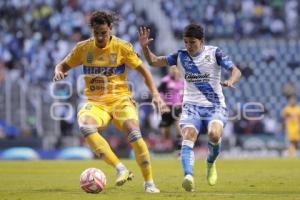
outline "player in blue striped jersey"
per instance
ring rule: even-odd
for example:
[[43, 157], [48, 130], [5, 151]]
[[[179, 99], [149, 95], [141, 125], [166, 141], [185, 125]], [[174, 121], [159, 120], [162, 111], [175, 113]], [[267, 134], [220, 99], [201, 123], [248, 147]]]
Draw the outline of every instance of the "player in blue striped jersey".
[[[181, 162], [184, 173], [184, 178], [182, 184], [183, 188], [187, 191], [195, 191], [193, 172], [195, 158], [193, 150], [194, 144], [200, 132], [206, 131], [209, 139], [208, 143], [207, 172], [207, 180], [209, 185], [215, 185], [217, 181], [216, 159], [219, 154], [222, 132], [227, 119], [227, 110], [224, 97], [222, 90], [222, 86], [229, 87], [234, 87], [234, 84], [240, 79], [241, 73], [239, 69], [234, 64], [230, 59], [219, 47], [204, 45], [204, 30], [202, 26], [197, 24], [190, 24], [184, 29], [183, 38], [186, 49], [181, 49], [174, 53], [167, 56], [157, 56], [149, 49], [148, 45], [153, 39], [149, 38], [150, 30], [142, 26], [139, 31], [139, 41], [146, 59], [149, 64], [155, 67], [160, 67], [176, 65], [180, 71], [184, 78], [184, 84], [183, 111], [179, 122], [181, 129], [183, 139], [182, 143], [181, 158]], [[221, 79], [221, 69], [223, 68], [231, 72], [230, 78], [222, 83]]]

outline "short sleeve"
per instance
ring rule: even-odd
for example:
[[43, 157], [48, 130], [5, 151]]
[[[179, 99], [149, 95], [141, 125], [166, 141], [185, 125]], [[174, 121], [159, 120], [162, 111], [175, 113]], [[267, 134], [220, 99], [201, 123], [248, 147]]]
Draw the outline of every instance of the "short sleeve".
[[167, 56], [166, 55], [166, 60], [169, 66], [176, 65], [177, 65], [177, 63], [178, 53], [175, 53], [171, 54]]
[[141, 65], [142, 63], [141, 59], [139, 58], [137, 54], [134, 50], [132, 45], [130, 43], [126, 43], [124, 46], [122, 53], [123, 53], [124, 63], [131, 68], [134, 69]]
[[284, 118], [287, 114], [287, 107], [285, 107], [282, 111], [282, 115]]
[[216, 60], [218, 65], [227, 70], [231, 69], [232, 67], [233, 69], [234, 64], [231, 59], [230, 59], [228, 55], [227, 55], [219, 48], [217, 48], [215, 54]]
[[285, 115], [286, 113], [286, 109], [285, 107], [282, 111], [282, 114]]
[[82, 47], [77, 44], [72, 50], [66, 57], [64, 60], [64, 61], [68, 66], [73, 68], [74, 67], [81, 65], [83, 63], [82, 60], [83, 55], [82, 54]]

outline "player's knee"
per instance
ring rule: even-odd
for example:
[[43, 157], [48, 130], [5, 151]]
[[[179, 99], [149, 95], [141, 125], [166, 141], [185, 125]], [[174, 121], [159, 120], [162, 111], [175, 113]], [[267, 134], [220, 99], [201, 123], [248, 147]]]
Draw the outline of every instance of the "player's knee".
[[86, 125], [95, 126], [99, 125], [97, 123], [97, 121], [94, 117], [87, 115], [83, 115], [78, 118], [78, 122], [79, 126]]
[[80, 131], [83, 136], [86, 137], [92, 134], [97, 132], [99, 130], [97, 129], [99, 125], [98, 125], [96, 120], [93, 117], [85, 115], [80, 117], [79, 116], [78, 122]]
[[132, 130], [128, 135], [128, 140], [131, 144], [132, 143], [142, 138], [142, 136], [140, 130]]
[[223, 125], [222, 123], [218, 121], [214, 121], [209, 124], [208, 131], [208, 136], [210, 141], [214, 143], [218, 143], [222, 135], [223, 129]]
[[80, 126], [79, 129], [81, 134], [85, 137], [86, 137], [92, 134], [97, 132], [98, 131], [97, 128], [93, 127], [84, 126]]
[[197, 133], [195, 128], [191, 127], [186, 127], [182, 129], [182, 139], [184, 140], [188, 140], [194, 142], [196, 141], [197, 137]]
[[141, 132], [140, 131], [139, 126], [137, 121], [133, 119], [128, 119], [130, 120], [126, 120], [123, 124], [123, 129], [128, 135], [128, 141], [131, 143], [136, 141], [142, 138]]
[[134, 130], [139, 130], [139, 126], [137, 121], [133, 119], [128, 119], [130, 120], [126, 120], [123, 124], [123, 128], [125, 132], [129, 134]]
[[216, 131], [212, 130], [212, 131], [208, 133], [209, 141], [213, 142], [214, 143], [218, 143], [220, 139], [221, 135]]

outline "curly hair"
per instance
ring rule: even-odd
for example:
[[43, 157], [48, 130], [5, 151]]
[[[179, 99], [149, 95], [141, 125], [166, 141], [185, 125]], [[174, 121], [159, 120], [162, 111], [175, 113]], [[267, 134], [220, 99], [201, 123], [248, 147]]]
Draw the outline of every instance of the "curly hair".
[[113, 25], [114, 24], [119, 20], [118, 16], [114, 13], [112, 13], [104, 11], [96, 11], [92, 13], [90, 20], [90, 26], [93, 27], [96, 25], [100, 25], [107, 24], [109, 26]]

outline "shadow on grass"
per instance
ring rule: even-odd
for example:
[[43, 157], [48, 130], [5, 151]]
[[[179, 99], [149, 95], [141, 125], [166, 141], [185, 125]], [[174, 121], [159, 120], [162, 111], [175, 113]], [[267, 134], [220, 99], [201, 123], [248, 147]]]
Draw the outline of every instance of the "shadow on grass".
[[[83, 192], [79, 189], [77, 190], [73, 189], [69, 189], [55, 188], [45, 188], [41, 189], [34, 189], [29, 191], [31, 192], [37, 192], [48, 193], [46, 192], [51, 193], [59, 193], [57, 192], [62, 193], [79, 193]], [[28, 191], [30, 190], [26, 190]]]

